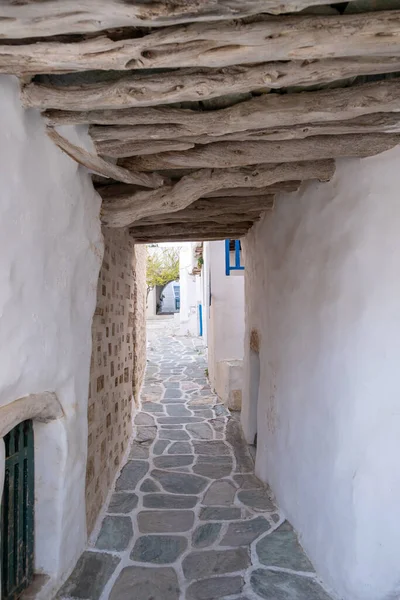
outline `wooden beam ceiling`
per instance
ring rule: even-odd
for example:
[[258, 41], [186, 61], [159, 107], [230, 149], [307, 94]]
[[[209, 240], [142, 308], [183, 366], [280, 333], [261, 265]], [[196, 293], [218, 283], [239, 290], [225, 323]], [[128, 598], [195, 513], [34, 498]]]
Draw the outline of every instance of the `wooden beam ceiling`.
[[[4, 0], [0, 4], [0, 72], [21, 76], [21, 97], [24, 107], [42, 110], [50, 139], [65, 153], [97, 175], [94, 183], [103, 200], [101, 218], [108, 227], [127, 227], [137, 243], [242, 237], [265, 211], [273, 210], [275, 194], [297, 190], [303, 180], [328, 181], [334, 174], [336, 157], [370, 157], [400, 143], [400, 10], [352, 12], [352, 1], [339, 7], [324, 0], [188, 0], [146, 2], [131, 0], [81, 0], [78, 9], [74, 0]], [[60, 134], [59, 125], [88, 125], [94, 152], [70, 143], [65, 129]]]

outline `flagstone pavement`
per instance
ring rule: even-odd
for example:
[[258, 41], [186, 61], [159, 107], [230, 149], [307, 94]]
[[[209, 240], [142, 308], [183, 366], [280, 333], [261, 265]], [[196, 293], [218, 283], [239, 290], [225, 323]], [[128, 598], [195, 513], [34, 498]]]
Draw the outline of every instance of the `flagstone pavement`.
[[135, 416], [135, 428], [129, 457], [118, 478], [94, 546], [84, 552], [71, 576], [57, 595], [58, 600], [327, 600], [331, 598], [318, 581], [312, 565], [299, 544], [294, 530], [275, 505], [269, 490], [254, 474], [254, 463], [242, 436], [239, 420], [231, 415], [212, 392], [207, 379], [204, 351], [197, 338], [177, 337], [167, 323], [151, 323], [146, 380], [141, 396], [141, 411]]

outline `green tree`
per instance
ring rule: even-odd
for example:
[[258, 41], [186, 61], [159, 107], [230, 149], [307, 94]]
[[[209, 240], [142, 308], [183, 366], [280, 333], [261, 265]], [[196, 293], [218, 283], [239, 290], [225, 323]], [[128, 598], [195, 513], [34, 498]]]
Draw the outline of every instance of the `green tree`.
[[171, 282], [179, 279], [179, 248], [172, 247], [174, 248], [159, 248], [158, 251], [150, 252], [147, 249], [147, 270], [146, 274], [147, 288], [147, 296], [154, 287], [159, 286], [164, 286]]

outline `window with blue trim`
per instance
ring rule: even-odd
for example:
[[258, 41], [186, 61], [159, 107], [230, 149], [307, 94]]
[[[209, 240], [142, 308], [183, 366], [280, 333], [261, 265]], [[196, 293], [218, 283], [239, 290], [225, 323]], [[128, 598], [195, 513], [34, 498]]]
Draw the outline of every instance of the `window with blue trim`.
[[244, 266], [242, 263], [242, 253], [241, 244], [240, 240], [225, 239], [225, 272], [228, 277], [232, 271], [244, 271]]

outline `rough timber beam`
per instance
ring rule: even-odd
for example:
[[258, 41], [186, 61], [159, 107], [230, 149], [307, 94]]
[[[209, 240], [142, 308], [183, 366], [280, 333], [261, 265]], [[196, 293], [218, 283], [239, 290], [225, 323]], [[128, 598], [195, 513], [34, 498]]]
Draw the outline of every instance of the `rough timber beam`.
[[231, 168], [263, 163], [275, 163], [296, 162], [301, 157], [308, 160], [313, 160], [346, 157], [365, 157], [375, 155], [392, 148], [400, 143], [400, 134], [369, 134], [365, 135], [327, 136], [310, 137], [305, 139], [274, 142], [263, 141], [223, 142], [200, 146], [184, 152], [166, 152], [159, 154], [151, 154], [147, 156], [121, 159], [118, 163], [126, 169], [136, 171], [157, 171], [180, 168]]
[[343, 57], [370, 56], [397, 56], [400, 52], [400, 11], [384, 11], [358, 14], [321, 16], [305, 15], [282, 17], [267, 17], [261, 20], [220, 23], [198, 23], [162, 29], [134, 39], [113, 40], [105, 35], [78, 42], [41, 41], [36, 43], [0, 45], [0, 72], [12, 74], [63, 73], [75, 71], [100, 70], [122, 70], [158, 68], [203, 67], [221, 67], [238, 64], [249, 64], [267, 61], [306, 60]]
[[135, 222], [135, 226], [139, 226], [180, 221], [183, 222], [200, 222], [206, 220], [221, 222], [231, 222], [233, 218], [236, 222], [239, 217], [244, 221], [243, 215], [249, 215], [255, 213], [259, 213], [273, 207], [274, 199], [273, 195], [257, 196], [243, 198], [224, 197], [205, 200], [206, 199], [200, 199], [181, 211], [169, 214], [163, 214], [145, 218]]
[[32, 83], [24, 87], [22, 96], [24, 105], [41, 109], [54, 109], [72, 111], [89, 111], [151, 106], [188, 101], [200, 101], [217, 97], [226, 94], [242, 93], [264, 88], [279, 89], [285, 87], [319, 85], [359, 75], [369, 75], [400, 71], [400, 57], [354, 57], [319, 60], [311, 62], [303, 61], [277, 62], [227, 67], [220, 69], [183, 69], [161, 73], [143, 75], [139, 72], [111, 82], [83, 82], [73, 85], [57, 85], [53, 83]]
[[144, 237], [151, 237], [155, 238], [159, 235], [164, 237], [189, 234], [190, 235], [197, 235], [201, 240], [204, 235], [221, 235], [225, 237], [241, 237], [250, 229], [254, 222], [246, 220], [244, 217], [242, 222], [233, 224], [218, 224], [211, 222], [206, 222], [198, 224], [176, 222], [176, 223], [157, 225], [152, 225], [145, 227], [131, 227], [129, 231], [133, 238], [137, 240]]
[[[225, 188], [222, 190], [217, 190], [208, 194], [204, 194], [204, 198], [199, 198], [198, 203], [213, 197], [223, 201], [238, 202], [245, 201], [256, 196], [272, 197], [276, 194], [284, 192], [292, 192], [297, 190], [301, 184], [301, 181], [284, 181], [265, 187], [255, 188], [257, 187], [245, 187]], [[137, 186], [120, 183], [114, 183], [112, 184], [97, 186], [96, 190], [104, 200], [114, 201], [118, 202], [123, 201], [129, 201], [129, 199], [134, 199], [136, 193], [142, 190]]]
[[148, 175], [144, 173], [135, 173], [108, 162], [71, 143], [52, 128], [48, 127], [47, 134], [54, 143], [69, 156], [78, 163], [95, 172], [110, 178], [119, 180], [123, 182], [153, 188], [160, 187], [164, 182], [164, 178], [157, 174]]
[[[138, 141], [142, 140], [175, 139], [211, 135], [215, 138], [241, 132], [245, 135], [254, 130], [288, 127], [313, 123], [336, 123], [376, 113], [398, 112], [399, 116], [400, 78], [363, 84], [345, 88], [328, 89], [282, 95], [278, 94], [267, 94], [242, 102], [231, 107], [212, 111], [198, 111], [168, 107], [125, 109], [109, 111], [95, 111], [83, 114], [92, 122], [113, 123], [113, 127], [105, 125], [93, 125], [90, 129], [90, 134], [95, 141], [105, 140]], [[55, 112], [51, 111], [49, 123], [58, 122]], [[49, 117], [49, 111], [44, 115]]]
[[[224, 141], [237, 142], [299, 140], [314, 136], [323, 136], [378, 133], [400, 133], [400, 112], [398, 113], [377, 113], [343, 121], [338, 121], [323, 123], [309, 123], [298, 125], [240, 132], [217, 136], [208, 135], [177, 138], [176, 140], [162, 140], [130, 141], [130, 139], [115, 139], [116, 135], [112, 127], [98, 127], [97, 129], [108, 130], [103, 133], [98, 133], [96, 128], [91, 129], [92, 138], [98, 154], [116, 158], [152, 154], [162, 151], [166, 152], [174, 150], [173, 146], [188, 143], [188, 149], [196, 144], [201, 145]], [[111, 139], [96, 141], [96, 135], [109, 137]], [[136, 137], [131, 133], [131, 138]]]
[[129, 27], [164, 27], [168, 25], [197, 21], [216, 21], [242, 17], [260, 13], [268, 13], [275, 14], [300, 11], [310, 6], [328, 4], [332, 0], [201, 0], [180, 0], [173, 2], [166, 0], [151, 2], [119, 0], [80, 0], [78, 8], [75, 0], [47, 0], [46, 2], [2, 0], [0, 7], [0, 38], [44, 37], [62, 34], [83, 33], [90, 33], [112, 28]]
[[[201, 236], [197, 233], [174, 234], [164, 235], [160, 232], [156, 237], [146, 237], [134, 238], [135, 244], [149, 244], [165, 242], [181, 242], [196, 241], [194, 242], [203, 241], [214, 241], [226, 239], [228, 233], [225, 228], [218, 232], [204, 232]], [[235, 239], [239, 239], [247, 233], [247, 231], [243, 233], [239, 232], [235, 232], [230, 236]]]
[[103, 202], [102, 209], [102, 218], [104, 223], [111, 227], [122, 227], [131, 225], [139, 219], [149, 216], [182, 210], [206, 194], [223, 188], [242, 187], [263, 187], [284, 181], [318, 179], [322, 181], [328, 181], [332, 176], [335, 169], [334, 161], [329, 160], [321, 161], [280, 164], [266, 166], [261, 164], [251, 168], [231, 169], [210, 169], [200, 170], [190, 175], [183, 177], [174, 186], [166, 186], [150, 192], [140, 191], [133, 195], [119, 200], [113, 199]]

